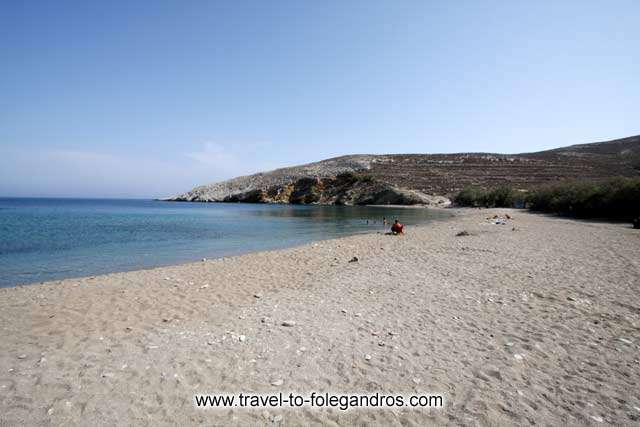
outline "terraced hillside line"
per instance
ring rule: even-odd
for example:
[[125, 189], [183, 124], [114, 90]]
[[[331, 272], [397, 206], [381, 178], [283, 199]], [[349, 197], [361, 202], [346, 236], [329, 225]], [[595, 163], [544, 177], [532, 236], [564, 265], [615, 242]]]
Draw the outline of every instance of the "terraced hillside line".
[[516, 154], [471, 153], [435, 154], [348, 155], [299, 166], [284, 168], [197, 187], [188, 192], [169, 199], [175, 201], [331, 204], [403, 204], [446, 205], [449, 197], [468, 186], [491, 188], [506, 184], [521, 189], [526, 189], [552, 182], [576, 179], [601, 179], [616, 176], [638, 176], [640, 172], [640, 135], [617, 140], [572, 146], [532, 153]]

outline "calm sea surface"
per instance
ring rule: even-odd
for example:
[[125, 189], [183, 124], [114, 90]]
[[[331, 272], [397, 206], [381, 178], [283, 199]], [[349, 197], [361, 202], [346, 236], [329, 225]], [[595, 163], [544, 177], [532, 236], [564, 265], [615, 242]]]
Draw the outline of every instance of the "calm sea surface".
[[146, 200], [0, 198], [0, 287], [166, 265], [262, 250], [294, 246], [312, 241], [366, 232], [382, 231], [382, 217], [399, 218], [404, 224], [411, 225], [447, 218], [450, 214], [437, 210], [372, 207], [305, 206], [284, 205], [175, 203]]

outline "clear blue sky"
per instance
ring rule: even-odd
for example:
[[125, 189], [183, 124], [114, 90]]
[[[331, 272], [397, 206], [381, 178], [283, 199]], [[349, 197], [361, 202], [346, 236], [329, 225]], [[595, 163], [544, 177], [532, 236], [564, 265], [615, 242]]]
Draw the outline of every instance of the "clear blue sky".
[[640, 1], [444, 1], [297, 1], [60, 1], [5, 1], [0, 6], [0, 196], [46, 196], [153, 197], [175, 194], [200, 184], [258, 171], [351, 153], [446, 152], [476, 151], [521, 152], [640, 134]]

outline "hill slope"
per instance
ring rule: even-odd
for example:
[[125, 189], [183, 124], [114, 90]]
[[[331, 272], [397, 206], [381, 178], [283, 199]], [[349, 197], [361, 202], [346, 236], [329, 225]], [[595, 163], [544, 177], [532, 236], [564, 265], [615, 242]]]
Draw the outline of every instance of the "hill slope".
[[525, 189], [549, 182], [571, 179], [598, 179], [613, 176], [636, 176], [640, 174], [640, 135], [611, 141], [577, 145], [539, 152], [509, 155], [488, 153], [360, 155], [343, 156], [304, 165], [284, 168], [197, 187], [188, 192], [170, 199], [174, 201], [217, 202], [355, 204], [447, 204], [447, 197], [470, 185], [488, 188], [506, 184]]

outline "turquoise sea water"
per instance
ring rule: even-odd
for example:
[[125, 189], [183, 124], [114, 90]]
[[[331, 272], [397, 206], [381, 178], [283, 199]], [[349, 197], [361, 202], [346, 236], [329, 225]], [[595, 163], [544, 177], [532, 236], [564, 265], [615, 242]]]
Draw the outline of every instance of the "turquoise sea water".
[[406, 226], [450, 217], [448, 213], [436, 210], [371, 207], [307, 206], [247, 204], [218, 204], [176, 203], [145, 200], [55, 199], [0, 198], [0, 287], [166, 265], [262, 250], [289, 247], [317, 240], [365, 232], [383, 231], [382, 218], [399, 218]]

